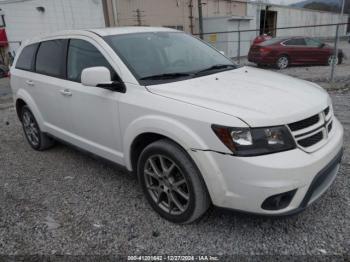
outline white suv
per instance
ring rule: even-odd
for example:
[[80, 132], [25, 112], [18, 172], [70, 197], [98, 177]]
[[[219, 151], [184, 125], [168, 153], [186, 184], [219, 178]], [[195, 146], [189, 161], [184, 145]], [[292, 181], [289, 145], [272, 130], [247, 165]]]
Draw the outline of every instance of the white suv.
[[254, 213], [273, 215], [291, 214], [303, 209], [318, 198], [334, 182], [342, 154], [343, 128], [334, 116], [330, 96], [316, 84], [271, 72], [249, 67], [239, 67], [219, 52], [198, 39], [179, 31], [162, 28], [127, 27], [90, 30], [67, 31], [29, 41], [23, 45], [11, 69], [11, 81], [16, 109], [29, 144], [36, 150], [43, 150], [52, 146], [55, 139], [63, 141], [124, 166], [137, 174], [146, 197], [152, 207], [163, 217], [176, 223], [189, 223], [201, 217], [211, 205]]

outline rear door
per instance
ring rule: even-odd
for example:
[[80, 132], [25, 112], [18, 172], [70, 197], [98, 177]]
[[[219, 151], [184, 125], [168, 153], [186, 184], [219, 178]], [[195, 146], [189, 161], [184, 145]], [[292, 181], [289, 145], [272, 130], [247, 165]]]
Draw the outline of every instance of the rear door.
[[66, 85], [65, 75], [66, 67], [66, 55], [68, 40], [66, 39], [55, 39], [41, 42], [37, 51], [34, 69], [36, 73], [33, 76], [30, 83], [34, 99], [43, 117], [44, 124], [49, 133], [63, 139], [67, 139], [69, 133], [72, 129], [71, 112], [71, 102], [69, 93], [65, 93]]
[[19, 88], [26, 90], [33, 97], [32, 79], [34, 75], [34, 67], [35, 55], [37, 51], [39, 45], [37, 42], [36, 44], [32, 44], [24, 47], [19, 56], [14, 67], [11, 70], [12, 77], [11, 78], [11, 83], [12, 93], [15, 94]]
[[307, 55], [306, 44], [304, 38], [292, 38], [281, 43], [286, 54], [287, 53], [288, 54], [290, 58], [292, 63], [296, 63], [298, 64], [303, 63], [307, 63], [308, 60]]
[[80, 37], [82, 38], [70, 39], [67, 58], [67, 79], [70, 83], [67, 87], [71, 93], [72, 110], [71, 115], [73, 122], [74, 143], [87, 150], [111, 160], [121, 163], [122, 159], [120, 136], [118, 104], [120, 97], [125, 94], [98, 87], [90, 86], [85, 86], [81, 84], [81, 74], [83, 69], [91, 67], [102, 66], [106, 67], [110, 70], [112, 80], [120, 80], [116, 72], [106, 58], [108, 56], [100, 46], [95, 42], [86, 37]]

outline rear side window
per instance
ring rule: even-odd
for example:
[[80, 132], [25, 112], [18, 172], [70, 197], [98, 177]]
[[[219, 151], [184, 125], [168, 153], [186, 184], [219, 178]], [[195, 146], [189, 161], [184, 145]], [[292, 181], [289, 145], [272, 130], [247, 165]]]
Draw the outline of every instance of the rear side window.
[[67, 40], [52, 40], [46, 41], [41, 43], [38, 50], [36, 60], [36, 64], [35, 68], [37, 73], [40, 73], [46, 75], [55, 77], [64, 78], [65, 76], [65, 59], [66, 55]]
[[110, 70], [111, 74], [111, 79], [114, 80], [119, 80], [119, 79], [115, 71], [109, 63], [96, 47], [90, 43], [84, 40], [75, 39], [71, 39], [70, 42], [68, 51], [67, 72], [67, 78], [72, 81], [81, 82], [81, 73], [85, 68], [101, 66], [106, 67]]
[[266, 46], [275, 44], [282, 41], [281, 40], [280, 38], [273, 38], [268, 40], [267, 40], [259, 44], [261, 46]]
[[300, 45], [298, 46], [302, 45], [306, 45], [305, 40], [302, 38], [298, 38], [294, 39], [291, 39], [284, 42], [284, 45]]
[[24, 47], [24, 48], [20, 54], [16, 64], [16, 68], [19, 69], [31, 71], [33, 71], [34, 61], [35, 54], [38, 46], [38, 44], [34, 44]]

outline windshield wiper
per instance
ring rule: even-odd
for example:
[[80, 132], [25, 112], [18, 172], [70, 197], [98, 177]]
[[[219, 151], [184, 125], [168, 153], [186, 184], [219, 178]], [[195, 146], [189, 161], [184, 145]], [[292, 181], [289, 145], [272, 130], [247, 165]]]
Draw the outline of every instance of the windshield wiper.
[[199, 71], [194, 74], [196, 75], [206, 72], [216, 70], [232, 68], [236, 68], [238, 67], [233, 64], [216, 64], [218, 65], [214, 65], [210, 67]]
[[166, 79], [170, 79], [183, 77], [190, 76], [190, 74], [188, 73], [164, 73], [166, 74], [161, 74], [148, 76], [140, 78], [140, 80], [153, 80]]

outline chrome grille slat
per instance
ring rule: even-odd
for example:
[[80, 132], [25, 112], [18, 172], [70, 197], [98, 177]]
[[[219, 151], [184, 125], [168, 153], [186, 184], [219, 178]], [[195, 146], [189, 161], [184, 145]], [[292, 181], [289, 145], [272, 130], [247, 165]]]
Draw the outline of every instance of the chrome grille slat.
[[297, 131], [311, 126], [319, 122], [319, 115], [315, 115], [306, 119], [289, 124], [289, 129], [290, 127], [291, 131]]
[[304, 151], [311, 152], [315, 150], [325, 144], [328, 138], [328, 134], [332, 131], [332, 127], [333, 123], [332, 118], [333, 117], [332, 108], [329, 106], [318, 114], [312, 116], [302, 120], [289, 124], [287, 125], [291, 131], [294, 138], [298, 146], [302, 148]]
[[299, 140], [298, 143], [300, 145], [303, 147], [309, 147], [314, 145], [323, 139], [323, 133], [324, 132], [320, 131], [315, 134]]

